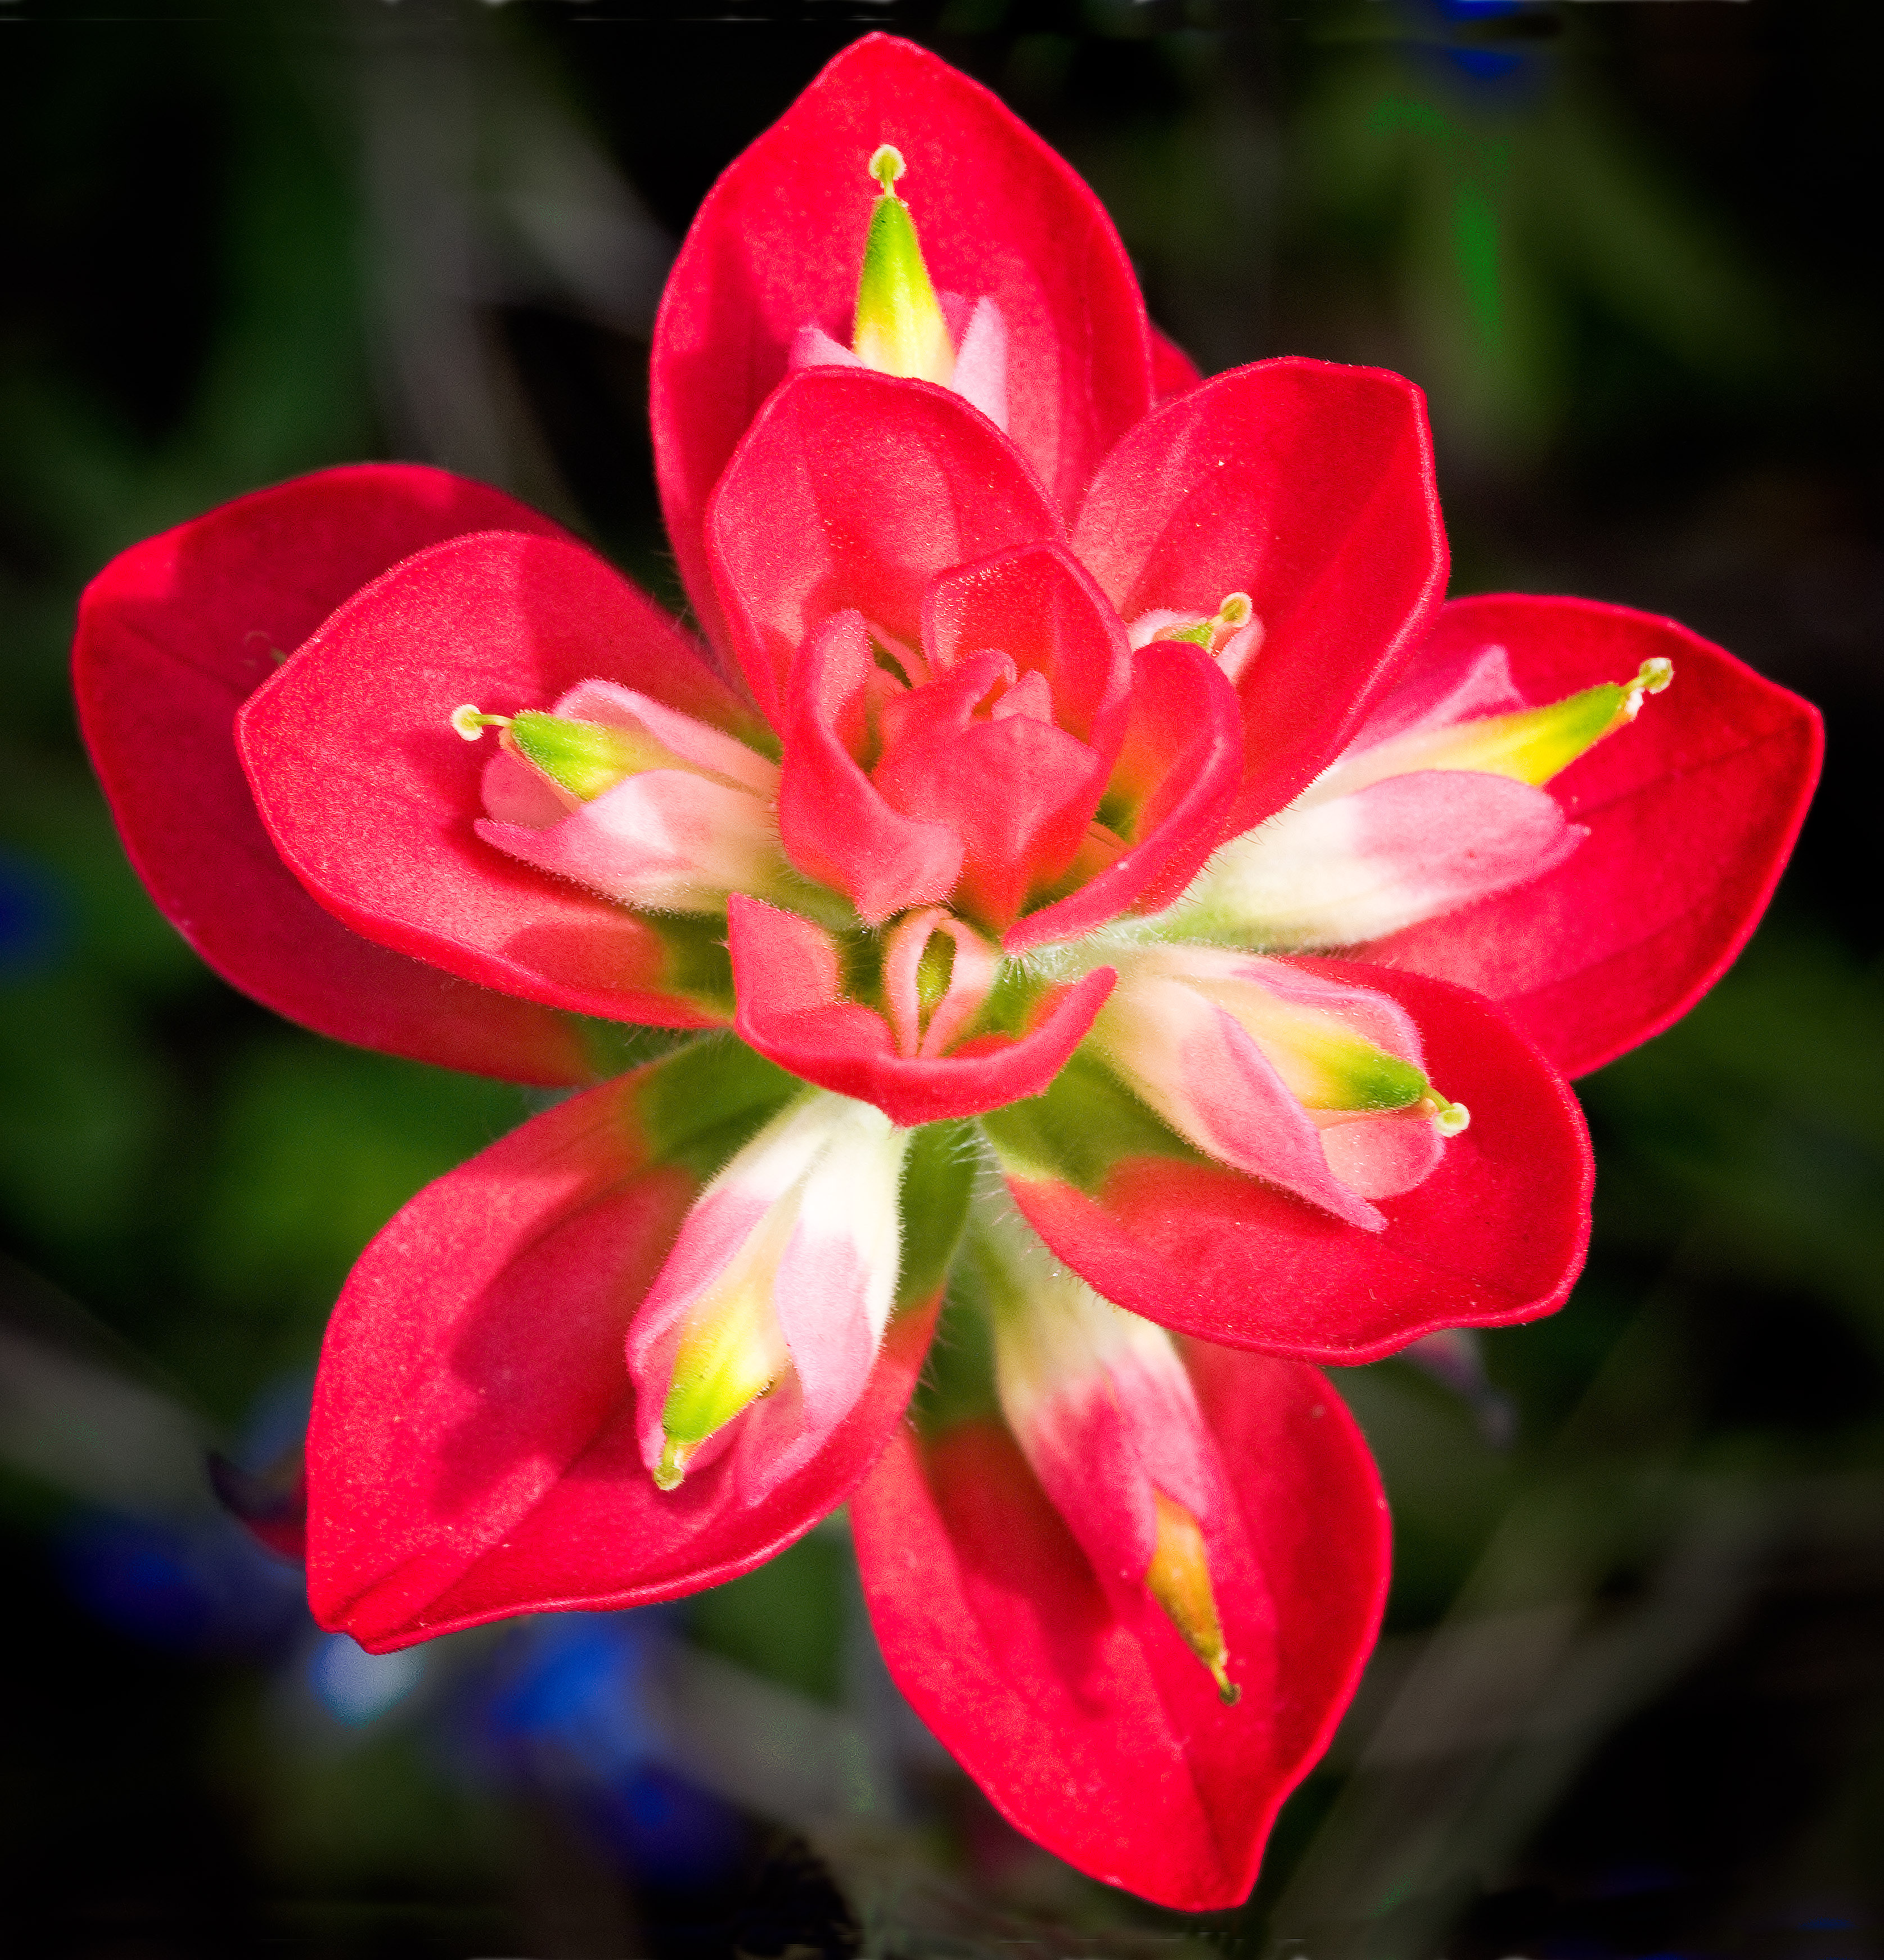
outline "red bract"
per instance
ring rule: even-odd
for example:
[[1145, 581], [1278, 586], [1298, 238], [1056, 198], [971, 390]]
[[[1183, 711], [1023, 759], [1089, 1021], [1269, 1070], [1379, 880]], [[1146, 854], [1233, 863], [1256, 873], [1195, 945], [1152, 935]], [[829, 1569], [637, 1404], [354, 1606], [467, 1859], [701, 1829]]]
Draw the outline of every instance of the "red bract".
[[[1812, 711], [1672, 623], [1566, 599], [1440, 600], [1447, 565], [1421, 398], [1396, 376], [1282, 360], [1202, 381], [1149, 329], [1115, 235], [1090, 193], [989, 96], [918, 49], [875, 37], [854, 45], [715, 188], [682, 251], [656, 336], [652, 396], [662, 493], [704, 645], [580, 545], [490, 492], [412, 468], [335, 471], [243, 500], [116, 561], [86, 595], [75, 660], [84, 724], [132, 855], [163, 906], [230, 978], [323, 1032], [531, 1082], [579, 1081], [597, 1020], [695, 1031], [679, 1052], [536, 1118], [408, 1206], [356, 1267], [329, 1331], [308, 1448], [310, 1592], [322, 1620], [382, 1649], [514, 1612], [664, 1598], [741, 1572], [851, 1494], [865, 1589], [892, 1671], [1008, 1816], [1074, 1863], [1173, 1905], [1228, 1905], [1247, 1892], [1275, 1809], [1325, 1742], [1373, 1634], [1386, 1574], [1384, 1513], [1367, 1452], [1312, 1361], [1363, 1361], [1446, 1326], [1516, 1323], [1561, 1303], [1583, 1258], [1591, 1167], [1580, 1113], [1559, 1071], [1595, 1065], [1665, 1025], [1717, 976], [1757, 918], [1796, 832], [1819, 756]], [[988, 1316], [998, 1421], [902, 1418], [957, 1258], [960, 1311]]]

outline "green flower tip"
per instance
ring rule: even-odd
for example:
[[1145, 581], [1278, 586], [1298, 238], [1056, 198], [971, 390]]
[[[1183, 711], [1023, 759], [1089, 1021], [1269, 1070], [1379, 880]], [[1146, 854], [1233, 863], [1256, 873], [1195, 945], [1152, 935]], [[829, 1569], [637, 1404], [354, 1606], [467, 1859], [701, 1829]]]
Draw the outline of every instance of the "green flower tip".
[[924, 258], [911, 208], [891, 187], [905, 173], [905, 159], [894, 145], [883, 143], [871, 155], [868, 170], [883, 188], [872, 208], [859, 280], [853, 325], [852, 350], [864, 365], [880, 372], [947, 385], [953, 376], [955, 353]]

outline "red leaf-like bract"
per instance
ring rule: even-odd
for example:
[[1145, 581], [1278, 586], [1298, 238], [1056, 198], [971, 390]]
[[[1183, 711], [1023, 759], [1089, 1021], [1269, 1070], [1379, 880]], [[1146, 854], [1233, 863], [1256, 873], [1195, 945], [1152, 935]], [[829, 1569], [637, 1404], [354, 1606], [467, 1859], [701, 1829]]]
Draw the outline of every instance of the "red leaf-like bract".
[[1586, 1127], [1576, 1098], [1551, 1068], [1489, 1003], [1448, 984], [1362, 963], [1316, 959], [1290, 963], [1392, 996], [1411, 1013], [1424, 1040], [1427, 1073], [1441, 1092], [1471, 1110], [1471, 1127], [1447, 1141], [1440, 1166], [1414, 1190], [1377, 1201], [1387, 1227], [1373, 1234], [1234, 1169], [1174, 1155], [1120, 1155], [1090, 1188], [1010, 1163], [1009, 1183], [1023, 1211], [1058, 1255], [1107, 1298], [1167, 1326], [1215, 1341], [1316, 1361], [1356, 1363], [1380, 1357], [1437, 1328], [1520, 1322], [1551, 1312], [1566, 1298], [1585, 1256], [1593, 1172]]
[[1281, 807], [1326, 765], [1424, 633], [1443, 595], [1449, 563], [1422, 395], [1411, 383], [1388, 372], [1288, 358], [1233, 370], [1179, 396], [1141, 422], [1100, 466], [1074, 528], [1074, 548], [1128, 622], [1155, 608], [1211, 615], [1230, 592], [1248, 593], [1265, 632], [1262, 646], [1239, 681], [1246, 725], [1246, 778], [1232, 828], [1246, 829]]
[[809, 323], [847, 345], [875, 184], [865, 167], [880, 143], [893, 142], [907, 160], [906, 195], [937, 290], [996, 302], [1006, 329], [1009, 433], [1069, 515], [1098, 459], [1147, 409], [1151, 400], [1148, 329], [1135, 278], [1109, 215], [1074, 171], [987, 91], [920, 48], [873, 35], [844, 50], [780, 121], [728, 167], [702, 205], [669, 278], [657, 325], [651, 366], [651, 410], [664, 514], [681, 570], [699, 615], [712, 632], [718, 609], [700, 534], [708, 497], [749, 425], [784, 376], [794, 336]]
[[1102, 1584], [1005, 1431], [985, 1422], [962, 1425], [927, 1446], [905, 1430], [852, 1500], [851, 1513], [866, 1599], [891, 1672], [918, 1712], [1018, 1828], [1083, 1870], [1166, 1905], [1197, 1911], [1233, 1906], [1248, 1895], [1276, 1809], [1325, 1747], [1374, 1639], [1386, 1595], [1389, 1549], [1386, 1505], [1366, 1446], [1340, 1399], [1317, 1371], [1297, 1363], [1195, 1345], [1185, 1356], [1238, 1512], [1209, 1542], [1212, 1582], [1242, 1702], [1224, 1708], [1205, 1670], [1150, 1599]]
[[259, 819], [234, 746], [236, 712], [336, 608], [403, 558], [455, 536], [498, 528], [559, 536], [558, 527], [498, 492], [436, 469], [406, 465], [366, 465], [327, 470], [240, 498], [121, 553], [94, 578], [81, 600], [73, 660], [81, 727], [130, 858], [160, 908], [217, 972], [271, 1008], [328, 1036], [442, 1065], [538, 1083], [575, 1083], [590, 1074], [578, 1031], [558, 1013], [480, 987], [359, 937], [321, 908], [282, 863]]
[[767, 402], [718, 486], [707, 522], [708, 542], [730, 641], [756, 700], [776, 726], [797, 649], [829, 616], [854, 607], [876, 628], [913, 648], [921, 639], [923, 602], [931, 581], [947, 569], [1033, 543], [1064, 542], [1064, 528], [1036, 478], [997, 429], [947, 390], [862, 371], [826, 368], [796, 375]]
[[1565, 1074], [1593, 1070], [1661, 1030], [1687, 1010], [1726, 969], [1759, 919], [1790, 853], [1816, 781], [1822, 750], [1822, 724], [1813, 707], [1672, 620], [1580, 599], [1497, 595], [1450, 602], [1408, 670], [1446, 668], [1491, 644], [1505, 647], [1516, 689], [1528, 702], [1548, 702], [1599, 682], [1627, 680], [1650, 657], [1671, 659], [1676, 676], [1668, 692], [1647, 701], [1635, 721], [1597, 745], [1549, 785], [1572, 821], [1590, 833], [1564, 864], [1537, 880], [1372, 944], [1365, 956], [1389, 967], [1445, 977], [1488, 995]]
[[613, 1019], [680, 1027], [714, 1025], [720, 1015], [681, 989], [661, 923], [518, 862], [475, 835], [486, 746], [463, 742], [448, 722], [453, 709], [469, 701], [495, 713], [548, 707], [580, 680], [616, 679], [717, 726], [737, 730], [748, 711], [701, 661], [689, 638], [647, 597], [585, 549], [563, 540], [493, 532], [450, 542], [404, 562], [336, 613], [241, 712], [238, 740], [258, 803], [281, 855], [324, 905], [362, 934], [468, 978], [548, 1004]]
[[927, 1345], [935, 1302], [896, 1316], [863, 1396], [819, 1455], [759, 1506], [742, 1507], [711, 1467], [673, 1493], [657, 1491], [642, 1465], [622, 1348], [627, 1324], [668, 1252], [702, 1179], [675, 1163], [649, 1160], [635, 1106], [645, 1069], [546, 1112], [420, 1194], [380, 1233], [358, 1263], [329, 1322], [308, 1441], [310, 1599], [317, 1618], [378, 1652], [524, 1611], [626, 1606], [676, 1596], [739, 1575], [784, 1547], [849, 1494], [901, 1415]]

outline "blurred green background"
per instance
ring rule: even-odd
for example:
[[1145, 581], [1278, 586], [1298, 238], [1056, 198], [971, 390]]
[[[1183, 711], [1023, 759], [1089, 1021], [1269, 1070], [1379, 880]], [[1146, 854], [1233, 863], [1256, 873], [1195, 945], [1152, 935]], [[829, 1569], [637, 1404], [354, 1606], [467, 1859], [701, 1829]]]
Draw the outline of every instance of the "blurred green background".
[[[1189, 1943], [1320, 1959], [1732, 1952], [1841, 1960], [1877, 1951], [1884, 1908], [1884, 944], [1864, 744], [1884, 714], [1876, 199], [1880, 31], [1872, 10], [1774, 0], [972, 0], [639, 7], [599, 0], [196, 0], [190, 5], [0, 2], [0, 1517], [10, 1572], [0, 1752], [0, 1941], [21, 1954], [431, 1954], [1168, 1952]], [[1033, 1855], [910, 1732], [869, 1652], [841, 1529], [662, 1624], [686, 1692], [871, 1770], [811, 1789], [725, 1759], [691, 1771], [747, 1819], [726, 1878], [703, 1889], [615, 1854], [545, 1763], [503, 1777], [463, 1760], [466, 1682], [520, 1663], [496, 1634], [342, 1713], [304, 1690], [312, 1647], [283, 1574], [228, 1580], [274, 1601], [261, 1631], [151, 1615], [151, 1532], [214, 1533], [200, 1453], [289, 1434], [331, 1302], [362, 1243], [406, 1198], [527, 1113], [520, 1092], [343, 1048], [279, 1023], [213, 978], [153, 911], [124, 861], [76, 737], [64, 668], [77, 592], [114, 551], [224, 498], [310, 467], [364, 456], [430, 460], [497, 482], [554, 513], [676, 605], [644, 427], [647, 341], [666, 263], [708, 183], [847, 39], [875, 25], [914, 34], [990, 84], [1074, 161], [1113, 210], [1160, 323], [1210, 371], [1281, 352], [1394, 366], [1429, 391], [1459, 591], [1568, 590], [1672, 613], [1824, 706], [1831, 729], [1827, 781], [1772, 915], [1736, 969], [1684, 1023], [1582, 1086], [1599, 1149], [1595, 1252], [1565, 1311], [1418, 1367], [1400, 1360], [1340, 1376], [1384, 1465], [1399, 1548], [1388, 1637], [1330, 1761], [1288, 1806], [1251, 1906], [1195, 1923], [1138, 1908]]]

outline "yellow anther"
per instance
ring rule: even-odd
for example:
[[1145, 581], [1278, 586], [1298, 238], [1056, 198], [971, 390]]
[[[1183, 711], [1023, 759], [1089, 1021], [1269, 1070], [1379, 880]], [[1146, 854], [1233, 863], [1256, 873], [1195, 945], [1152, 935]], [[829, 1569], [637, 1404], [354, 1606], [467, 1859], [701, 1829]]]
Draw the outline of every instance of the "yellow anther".
[[1144, 1582], [1146, 1588], [1211, 1675], [1222, 1702], [1233, 1707], [1240, 1700], [1240, 1689], [1227, 1677], [1228, 1652], [1216, 1607], [1202, 1532], [1196, 1519], [1185, 1507], [1155, 1489], [1156, 1547]]
[[893, 144], [883, 143], [872, 153], [867, 167], [869, 174], [880, 183], [885, 193], [889, 193], [893, 184], [902, 178], [906, 169], [905, 161], [901, 152]]
[[1253, 606], [1249, 594], [1239, 591], [1227, 596], [1220, 605], [1214, 624], [1233, 630], [1238, 630], [1248, 623], [1253, 613]]

